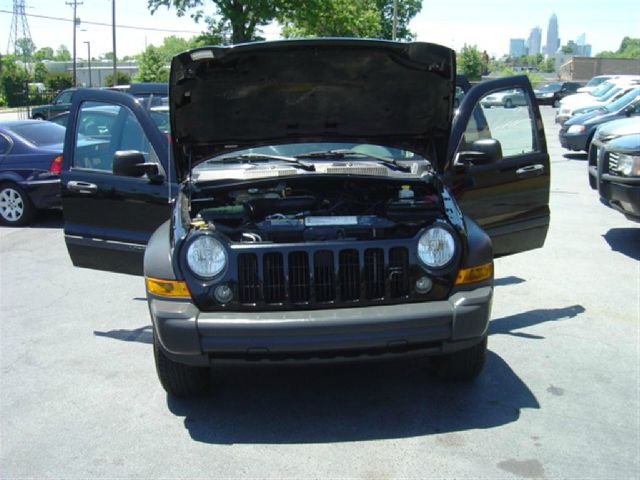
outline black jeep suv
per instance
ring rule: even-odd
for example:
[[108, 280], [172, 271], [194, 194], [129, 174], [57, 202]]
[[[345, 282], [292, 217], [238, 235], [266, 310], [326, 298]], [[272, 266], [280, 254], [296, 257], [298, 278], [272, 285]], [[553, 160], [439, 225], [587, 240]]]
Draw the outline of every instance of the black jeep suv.
[[[154, 333], [154, 354], [160, 382], [169, 393], [180, 395], [195, 393], [207, 384], [209, 364], [231, 360], [322, 360], [395, 355], [432, 355], [437, 372], [448, 378], [468, 379], [477, 375], [483, 366], [493, 288], [493, 258], [543, 246], [549, 222], [549, 162], [541, 119], [529, 81], [523, 75], [483, 83], [467, 91], [453, 119], [456, 77], [455, 52], [439, 45], [366, 40], [320, 39], [199, 48], [174, 57], [170, 77], [170, 137], [157, 128], [145, 109], [133, 97], [115, 92], [80, 90], [74, 98], [65, 144], [62, 183], [66, 243], [75, 266], [144, 275]], [[482, 111], [481, 100], [489, 94], [516, 89], [528, 98], [527, 105], [508, 111]], [[104, 106], [118, 116], [110, 127], [91, 136], [75, 134], [84, 116]]]

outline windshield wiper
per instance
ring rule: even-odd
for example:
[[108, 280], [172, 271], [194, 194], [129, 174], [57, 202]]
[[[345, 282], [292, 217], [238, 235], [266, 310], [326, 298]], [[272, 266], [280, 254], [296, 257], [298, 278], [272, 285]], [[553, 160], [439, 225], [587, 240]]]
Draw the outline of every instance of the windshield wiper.
[[255, 161], [266, 160], [264, 161], [275, 160], [288, 163], [292, 163], [307, 171], [315, 171], [315, 166], [303, 163], [293, 157], [289, 157], [276, 155], [253, 153], [244, 154], [233, 156], [228, 156], [221, 159], [212, 159], [207, 161], [207, 163], [217, 163], [221, 161], [224, 163], [231, 163], [239, 161], [245, 161], [250, 162]]
[[334, 149], [325, 151], [311, 152], [294, 156], [297, 158], [307, 158], [311, 159], [315, 158], [336, 159], [343, 159], [347, 157], [363, 157], [373, 159], [388, 165], [391, 165], [404, 172], [409, 172], [410, 168], [400, 164], [396, 160], [372, 154], [345, 149]]

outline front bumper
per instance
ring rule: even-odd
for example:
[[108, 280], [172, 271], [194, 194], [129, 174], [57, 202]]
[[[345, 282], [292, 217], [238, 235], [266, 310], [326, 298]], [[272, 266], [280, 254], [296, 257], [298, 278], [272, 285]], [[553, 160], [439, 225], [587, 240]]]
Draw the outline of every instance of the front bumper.
[[189, 300], [169, 300], [149, 295], [149, 306], [155, 330], [161, 346], [167, 356], [178, 362], [196, 365], [208, 365], [210, 361], [225, 360], [300, 360], [357, 358], [362, 356], [400, 354], [442, 354], [466, 348], [482, 340], [487, 331], [490, 314], [493, 288], [485, 285], [474, 290], [455, 293], [448, 300], [394, 305], [317, 310], [250, 312], [202, 312]]
[[559, 141], [562, 147], [574, 151], [587, 151], [588, 145], [588, 140], [592, 131], [586, 130], [579, 134], [568, 134], [561, 130], [559, 134]]
[[622, 213], [628, 218], [640, 223], [640, 179], [636, 178], [621, 178], [606, 174], [602, 174], [598, 183], [598, 188], [601, 202], [610, 207]]

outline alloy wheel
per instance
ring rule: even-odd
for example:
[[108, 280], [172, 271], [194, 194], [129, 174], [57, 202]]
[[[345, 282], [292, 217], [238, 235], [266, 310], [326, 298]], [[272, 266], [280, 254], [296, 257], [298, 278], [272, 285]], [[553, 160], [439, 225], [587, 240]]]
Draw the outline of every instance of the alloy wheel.
[[25, 207], [24, 200], [19, 192], [13, 188], [7, 187], [0, 191], [0, 215], [5, 220], [12, 223], [19, 221], [23, 215]]

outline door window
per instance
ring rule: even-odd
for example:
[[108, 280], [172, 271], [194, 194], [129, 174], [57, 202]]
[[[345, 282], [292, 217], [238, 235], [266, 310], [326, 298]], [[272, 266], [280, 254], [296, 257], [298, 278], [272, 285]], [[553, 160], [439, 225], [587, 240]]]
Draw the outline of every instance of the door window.
[[0, 155], [3, 154], [7, 153], [8, 149], [9, 151], [10, 144], [9, 142], [4, 136], [0, 135]]
[[108, 173], [112, 173], [113, 159], [115, 152], [123, 150], [135, 150], [140, 152], [144, 155], [147, 162], [154, 162], [160, 164], [159, 160], [144, 131], [134, 114], [124, 106], [99, 102], [84, 102], [80, 107], [76, 127], [76, 137], [73, 160], [73, 167], [77, 169], [86, 169]]
[[70, 91], [66, 91], [68, 92], [63, 92], [58, 96], [54, 102], [56, 104], [72, 103], [71, 102], [72, 92]]
[[477, 141], [491, 139], [496, 140], [501, 152], [496, 160], [539, 151], [533, 112], [527, 95], [523, 89], [509, 89], [492, 92], [482, 97], [473, 114], [470, 118], [457, 151], [484, 151], [480, 148], [474, 148]]

